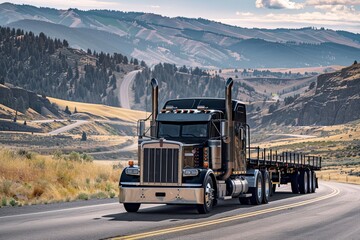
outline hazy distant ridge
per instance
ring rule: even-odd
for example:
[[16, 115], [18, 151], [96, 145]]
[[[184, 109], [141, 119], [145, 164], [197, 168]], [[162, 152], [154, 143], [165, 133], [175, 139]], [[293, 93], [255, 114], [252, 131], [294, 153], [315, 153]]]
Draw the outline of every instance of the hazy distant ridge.
[[316, 30], [311, 28], [295, 29], [278, 29], [274, 30], [262, 29], [251, 29], [236, 27], [204, 19], [170, 18], [154, 14], [99, 10], [83, 11], [75, 9], [61, 10], [46, 8], [37, 8], [32, 6], [3, 3], [0, 7], [0, 25], [7, 25], [24, 28], [38, 33], [42, 31], [53, 37], [67, 38], [72, 46], [85, 49], [90, 48], [98, 51], [113, 52], [117, 51], [144, 60], [149, 64], [161, 62], [173, 63], [179, 65], [229, 67], [296, 67], [330, 65], [334, 64], [343, 65], [350, 65], [360, 54], [360, 35], [344, 31]]

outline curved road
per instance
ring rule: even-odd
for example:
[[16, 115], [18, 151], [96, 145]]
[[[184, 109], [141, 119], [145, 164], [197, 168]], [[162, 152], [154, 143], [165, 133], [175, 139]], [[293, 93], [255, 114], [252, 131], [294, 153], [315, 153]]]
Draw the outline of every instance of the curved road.
[[131, 109], [130, 105], [129, 96], [129, 91], [131, 82], [133, 81], [137, 73], [141, 71], [142, 70], [135, 70], [125, 75], [120, 87], [120, 94], [119, 92], [120, 98], [120, 104], [122, 108]]
[[123, 237], [127, 239], [139, 239], [143, 238], [158, 239], [291, 239], [359, 239], [360, 233], [359, 221], [360, 217], [360, 186], [330, 182], [320, 182], [320, 187], [315, 194], [299, 195], [292, 194], [288, 186], [280, 187], [269, 204], [257, 206], [240, 205], [236, 199], [222, 202], [209, 215], [199, 215], [192, 206], [152, 205], [143, 205], [138, 213], [126, 213], [122, 205], [118, 204], [116, 199], [112, 199], [56, 204], [0, 209], [0, 239], [95, 239], [115, 237]]

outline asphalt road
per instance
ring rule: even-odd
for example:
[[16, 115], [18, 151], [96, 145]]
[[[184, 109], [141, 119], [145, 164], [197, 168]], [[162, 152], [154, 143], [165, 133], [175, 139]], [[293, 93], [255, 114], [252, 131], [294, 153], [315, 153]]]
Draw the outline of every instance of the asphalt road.
[[117, 199], [97, 200], [93, 201], [8, 208], [0, 208], [0, 239], [98, 239], [116, 237], [131, 239], [149, 238], [154, 239], [308, 239], [359, 239], [360, 233], [360, 186], [330, 182], [320, 182], [320, 187], [315, 194], [299, 195], [291, 194], [289, 186], [282, 186], [272, 198], [269, 204], [257, 206], [240, 205], [236, 199], [222, 202], [209, 215], [199, 215], [193, 207], [189, 206], [155, 205], [143, 205], [138, 213], [126, 213], [122, 205], [116, 203]]
[[120, 104], [122, 108], [131, 109], [130, 105], [129, 96], [130, 85], [131, 83], [135, 78], [137, 73], [141, 71], [142, 70], [135, 70], [125, 75], [120, 87], [120, 94], [119, 92], [120, 98]]

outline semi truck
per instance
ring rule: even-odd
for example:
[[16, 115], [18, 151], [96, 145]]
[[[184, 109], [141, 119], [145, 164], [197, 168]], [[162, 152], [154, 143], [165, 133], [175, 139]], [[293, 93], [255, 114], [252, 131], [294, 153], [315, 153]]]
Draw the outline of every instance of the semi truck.
[[321, 157], [292, 152], [278, 152], [274, 150], [251, 146], [250, 136], [250, 128], [247, 122], [246, 105], [240, 101], [232, 99], [232, 91], [233, 81], [230, 77], [225, 84], [225, 98], [192, 98], [168, 100], [159, 112], [158, 105], [158, 82], [155, 78], [151, 80], [152, 95], [152, 113], [147, 119], [140, 119], [137, 124], [138, 138], [138, 160], [136, 165], [133, 161], [129, 161], [129, 166], [123, 169], [119, 182], [119, 202], [123, 204], [127, 212], [137, 212], [142, 204], [183, 204], [196, 206], [199, 213], [204, 214], [209, 213], [220, 200], [239, 199], [240, 204], [251, 204], [256, 205], [268, 203], [277, 185], [290, 183], [292, 192], [296, 194], [314, 193], [318, 185], [316, 171], [321, 169]]

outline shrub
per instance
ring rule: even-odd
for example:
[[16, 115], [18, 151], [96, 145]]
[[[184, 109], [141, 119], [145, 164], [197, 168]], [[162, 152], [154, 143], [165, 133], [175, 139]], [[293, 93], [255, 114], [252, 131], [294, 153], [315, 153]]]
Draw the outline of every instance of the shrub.
[[17, 204], [16, 200], [13, 198], [11, 198], [9, 202], [10, 205], [12, 206], [16, 206]]
[[84, 193], [80, 193], [77, 197], [77, 199], [82, 200], [89, 200], [89, 198], [88, 194]]
[[115, 192], [110, 192], [109, 195], [110, 198], [114, 198], [116, 194]]
[[1, 206], [7, 206], [7, 201], [6, 197], [3, 197], [1, 202]]
[[71, 152], [68, 157], [69, 160], [72, 161], [81, 161], [81, 157], [79, 153], [77, 152]]

